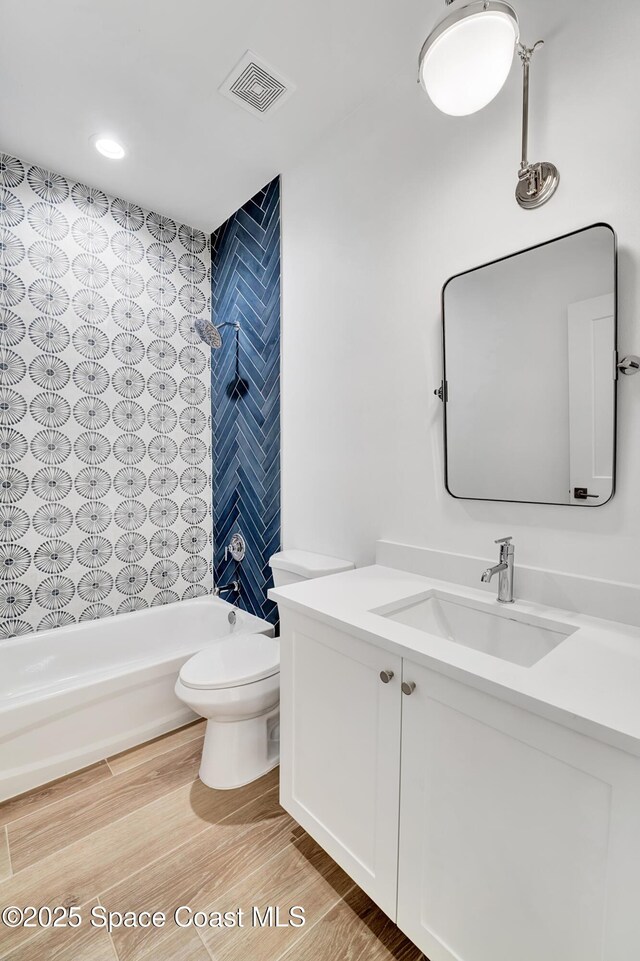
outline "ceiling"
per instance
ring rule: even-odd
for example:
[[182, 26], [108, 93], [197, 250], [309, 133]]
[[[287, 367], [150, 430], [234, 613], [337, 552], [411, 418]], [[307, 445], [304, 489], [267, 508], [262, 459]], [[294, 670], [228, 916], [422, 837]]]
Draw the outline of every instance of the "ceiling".
[[[440, 7], [440, 0], [155, 0], [0, 0], [0, 149], [208, 231], [216, 227], [275, 175], [283, 171], [364, 101], [380, 92], [402, 71], [415, 72], [417, 52]], [[271, 116], [261, 120], [218, 94], [218, 87], [248, 48], [296, 83], [296, 93]], [[89, 138], [99, 133], [109, 133], [124, 142], [129, 152], [122, 161], [110, 161], [98, 155]]]

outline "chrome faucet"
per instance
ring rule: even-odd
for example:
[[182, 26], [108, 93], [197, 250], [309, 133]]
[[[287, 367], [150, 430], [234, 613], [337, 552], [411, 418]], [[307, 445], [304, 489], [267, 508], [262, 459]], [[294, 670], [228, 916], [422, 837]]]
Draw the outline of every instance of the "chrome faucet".
[[513, 591], [514, 569], [514, 557], [515, 547], [511, 542], [513, 537], [505, 537], [495, 541], [500, 547], [499, 563], [493, 567], [486, 569], [482, 574], [481, 579], [482, 583], [490, 583], [494, 574], [499, 573], [498, 592], [497, 600], [501, 603], [510, 603], [514, 601]]
[[240, 585], [238, 580], [234, 580], [228, 584], [214, 587], [213, 592], [214, 596], [219, 596], [224, 593], [228, 593], [233, 592], [239, 595], [240, 593]]

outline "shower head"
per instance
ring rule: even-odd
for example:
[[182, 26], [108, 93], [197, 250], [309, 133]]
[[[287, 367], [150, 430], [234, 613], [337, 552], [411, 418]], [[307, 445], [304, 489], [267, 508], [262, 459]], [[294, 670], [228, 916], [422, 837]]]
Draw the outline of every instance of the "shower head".
[[194, 329], [201, 340], [208, 346], [213, 349], [219, 349], [222, 345], [222, 339], [217, 327], [210, 322], [202, 319], [197, 319], [194, 324]]
[[200, 339], [208, 346], [212, 349], [219, 349], [222, 345], [222, 339], [219, 330], [226, 326], [233, 326], [237, 332], [241, 326], [236, 323], [226, 322], [216, 326], [209, 321], [200, 318], [195, 321], [194, 328]]

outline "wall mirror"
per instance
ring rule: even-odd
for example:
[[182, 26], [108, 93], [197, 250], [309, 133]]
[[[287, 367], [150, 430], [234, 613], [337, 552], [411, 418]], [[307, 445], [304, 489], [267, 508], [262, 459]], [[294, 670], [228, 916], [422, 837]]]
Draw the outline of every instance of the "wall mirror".
[[457, 498], [597, 507], [611, 499], [615, 485], [616, 387], [616, 237], [611, 226], [600, 223], [451, 277], [442, 290], [443, 346], [443, 382], [438, 393], [444, 403], [445, 457], [445, 484], [449, 493]]

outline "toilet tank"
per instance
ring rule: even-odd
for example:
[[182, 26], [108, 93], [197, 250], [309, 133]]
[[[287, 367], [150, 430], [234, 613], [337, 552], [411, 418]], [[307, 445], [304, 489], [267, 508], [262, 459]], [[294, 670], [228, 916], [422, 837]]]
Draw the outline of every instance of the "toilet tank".
[[321, 577], [350, 570], [354, 568], [353, 562], [347, 560], [300, 550], [286, 550], [275, 554], [271, 557], [269, 563], [273, 573], [274, 585], [278, 587], [314, 578]]

